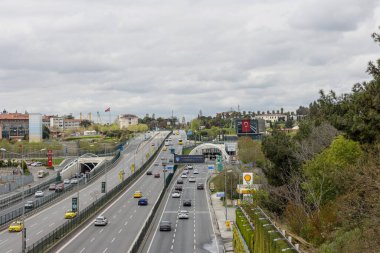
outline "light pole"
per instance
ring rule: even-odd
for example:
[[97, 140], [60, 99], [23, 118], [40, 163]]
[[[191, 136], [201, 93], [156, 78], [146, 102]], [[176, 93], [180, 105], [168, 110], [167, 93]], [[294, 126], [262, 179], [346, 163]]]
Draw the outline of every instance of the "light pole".
[[231, 170], [226, 170], [225, 168], [225, 180], [224, 193], [224, 197], [225, 213], [225, 218], [227, 221], [227, 201], [226, 203], [227, 195], [227, 173], [229, 173], [233, 171]]

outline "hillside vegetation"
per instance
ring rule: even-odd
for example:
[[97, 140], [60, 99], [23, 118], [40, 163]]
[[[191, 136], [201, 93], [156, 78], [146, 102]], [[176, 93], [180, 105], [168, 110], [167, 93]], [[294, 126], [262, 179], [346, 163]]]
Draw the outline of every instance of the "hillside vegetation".
[[[337, 95], [333, 90], [328, 93], [320, 91], [320, 98], [309, 105], [309, 114], [300, 124], [300, 131], [294, 136], [290, 136], [280, 131], [274, 131], [271, 136], [265, 137], [262, 142], [262, 149], [267, 160], [264, 171], [269, 182], [263, 190], [270, 194], [260, 194], [259, 204], [281, 220], [292, 232], [302, 237], [314, 246], [308, 250], [314, 252], [379, 252], [380, 244], [380, 113], [380, 60], [376, 63], [369, 63], [368, 72], [372, 77], [371, 81], [353, 85], [352, 92], [348, 94]], [[380, 42], [379, 35], [373, 34], [374, 41]]]

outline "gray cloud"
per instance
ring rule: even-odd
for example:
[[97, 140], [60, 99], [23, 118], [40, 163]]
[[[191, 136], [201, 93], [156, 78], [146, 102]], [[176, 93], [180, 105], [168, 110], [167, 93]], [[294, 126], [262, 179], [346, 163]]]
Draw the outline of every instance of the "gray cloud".
[[201, 108], [206, 115], [240, 106], [242, 110], [252, 111], [277, 109], [294, 110], [300, 105], [307, 105], [317, 97], [320, 89], [348, 92], [353, 83], [370, 78], [365, 74], [366, 62], [377, 58], [377, 45], [372, 42], [369, 35], [376, 30], [380, 20], [379, 5], [377, 1], [366, 0], [359, 3], [353, 0], [313, 1], [292, 0], [276, 1], [221, 0], [201, 1], [118, 1], [52, 1], [32, 2], [21, 0], [0, 2], [0, 106], [12, 111], [17, 110], [59, 114], [89, 112], [104, 114], [104, 109], [110, 105], [113, 116], [119, 113], [134, 113], [142, 116], [146, 113], [169, 116], [172, 110], [179, 116], [194, 117]]

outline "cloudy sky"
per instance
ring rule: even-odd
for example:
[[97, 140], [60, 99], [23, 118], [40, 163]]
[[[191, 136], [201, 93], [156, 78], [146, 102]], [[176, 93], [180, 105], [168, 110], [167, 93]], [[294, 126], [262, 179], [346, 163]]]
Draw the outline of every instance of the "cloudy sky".
[[174, 114], [188, 120], [202, 110], [204, 115], [213, 115], [217, 112], [240, 108], [247, 111], [268, 110], [283, 108], [290, 111], [317, 99], [319, 89], [334, 90], [340, 93], [349, 92], [353, 84], [370, 78], [365, 72], [368, 61], [379, 59], [380, 49], [369, 36], [380, 24], [380, 2], [373, 0], [158, 0], [16, 0], [0, 0], [0, 109], [58, 114], [100, 112], [104, 115], [104, 109], [110, 106], [113, 115], [120, 113], [133, 113], [143, 117], [146, 113], [167, 116], [174, 110]]

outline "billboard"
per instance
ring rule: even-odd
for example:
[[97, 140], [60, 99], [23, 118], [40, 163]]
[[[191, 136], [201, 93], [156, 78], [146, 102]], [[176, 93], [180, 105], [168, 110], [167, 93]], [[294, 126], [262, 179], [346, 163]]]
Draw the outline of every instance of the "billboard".
[[174, 161], [176, 164], [183, 163], [203, 163], [205, 162], [205, 158], [204, 155], [174, 155]]
[[249, 119], [238, 119], [237, 121], [236, 119], [236, 124], [237, 134], [240, 135], [248, 135], [259, 134], [258, 127], [258, 122], [257, 120]]

